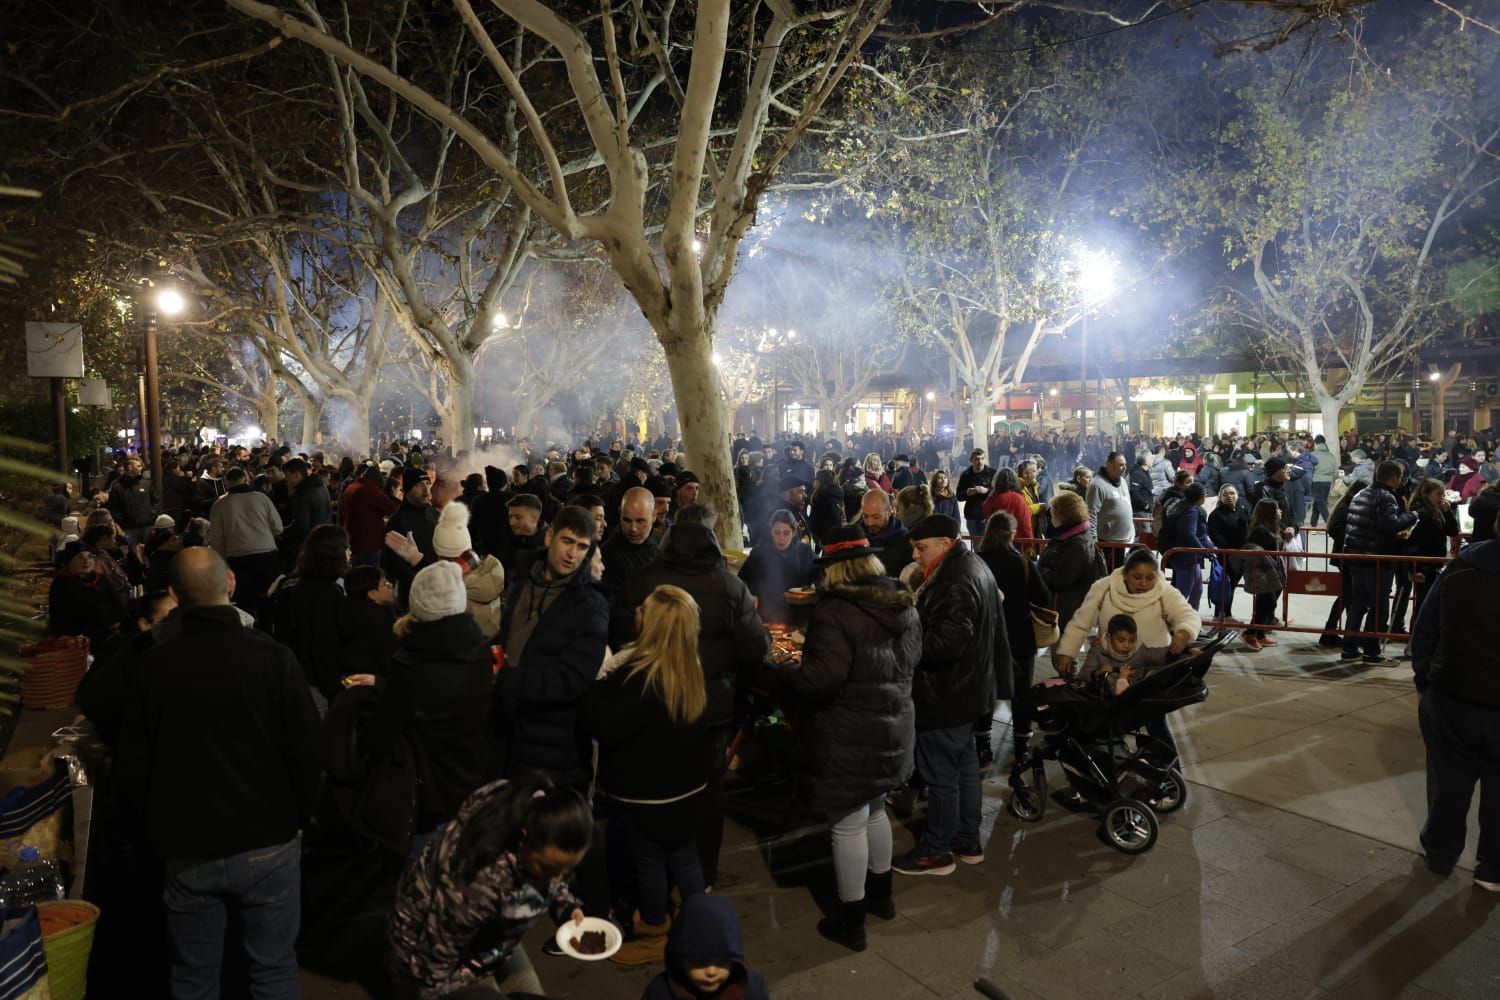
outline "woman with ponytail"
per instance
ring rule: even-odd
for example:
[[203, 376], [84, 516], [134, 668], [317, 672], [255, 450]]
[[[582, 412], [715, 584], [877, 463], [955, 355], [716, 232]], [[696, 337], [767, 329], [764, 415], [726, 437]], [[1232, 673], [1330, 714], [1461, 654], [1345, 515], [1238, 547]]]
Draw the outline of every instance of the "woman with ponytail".
[[433, 1000], [493, 981], [500, 992], [543, 993], [542, 987], [520, 943], [527, 930], [545, 911], [559, 926], [566, 921], [582, 922], [583, 912], [564, 879], [583, 860], [593, 832], [593, 814], [583, 797], [571, 789], [555, 787], [545, 775], [531, 774], [512, 781], [498, 781], [478, 789], [400, 878], [388, 933], [389, 965], [394, 996], [400, 1000]]

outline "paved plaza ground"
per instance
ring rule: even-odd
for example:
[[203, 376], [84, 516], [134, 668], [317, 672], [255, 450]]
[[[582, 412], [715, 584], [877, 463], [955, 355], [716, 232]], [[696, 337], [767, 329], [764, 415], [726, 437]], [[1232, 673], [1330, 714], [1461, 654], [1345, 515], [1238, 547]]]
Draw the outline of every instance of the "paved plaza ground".
[[[870, 951], [858, 956], [818, 938], [814, 927], [833, 890], [826, 831], [787, 817], [784, 789], [764, 785], [734, 793], [719, 891], [737, 902], [751, 964], [766, 975], [778, 998], [972, 998], [975, 977], [988, 976], [1016, 999], [1237, 997], [1500, 998], [1500, 898], [1472, 886], [1473, 842], [1457, 873], [1443, 880], [1426, 872], [1416, 851], [1423, 808], [1423, 755], [1408, 667], [1374, 670], [1343, 667], [1309, 636], [1284, 636], [1274, 651], [1223, 654], [1214, 662], [1209, 700], [1172, 718], [1191, 784], [1186, 808], [1163, 819], [1159, 844], [1145, 856], [1127, 857], [1102, 844], [1094, 821], [1050, 806], [1043, 822], [1026, 826], [1006, 813], [1003, 774], [985, 780], [985, 863], [943, 878], [897, 878], [897, 920], [871, 923]], [[527, 943], [550, 997], [635, 999], [655, 970], [634, 971], [541, 956], [541, 927]], [[305, 997], [363, 997], [359, 988], [305, 976]], [[1293, 621], [1321, 619], [1323, 602], [1295, 599]], [[921, 808], [910, 824], [897, 823], [897, 851], [910, 845]], [[16, 740], [18, 746], [45, 734], [39, 717]]]

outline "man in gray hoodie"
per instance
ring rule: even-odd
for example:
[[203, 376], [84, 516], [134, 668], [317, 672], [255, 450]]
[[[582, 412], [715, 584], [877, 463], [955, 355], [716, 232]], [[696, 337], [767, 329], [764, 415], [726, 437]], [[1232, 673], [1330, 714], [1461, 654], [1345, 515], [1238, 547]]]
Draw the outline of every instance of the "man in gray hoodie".
[[1316, 463], [1312, 476], [1312, 504], [1310, 518], [1310, 523], [1313, 527], [1318, 524], [1320, 510], [1325, 525], [1329, 516], [1329, 499], [1332, 486], [1339, 473], [1338, 457], [1331, 452], [1323, 435], [1317, 435], [1314, 440], [1312, 455]]

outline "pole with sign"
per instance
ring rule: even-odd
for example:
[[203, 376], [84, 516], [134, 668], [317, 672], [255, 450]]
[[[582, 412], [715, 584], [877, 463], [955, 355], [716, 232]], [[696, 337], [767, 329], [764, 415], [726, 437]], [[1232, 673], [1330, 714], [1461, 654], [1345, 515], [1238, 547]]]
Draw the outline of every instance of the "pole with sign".
[[65, 473], [69, 471], [69, 458], [66, 429], [67, 408], [65, 379], [83, 378], [84, 368], [81, 323], [28, 322], [25, 326], [28, 376], [49, 379], [55, 432], [57, 469]]

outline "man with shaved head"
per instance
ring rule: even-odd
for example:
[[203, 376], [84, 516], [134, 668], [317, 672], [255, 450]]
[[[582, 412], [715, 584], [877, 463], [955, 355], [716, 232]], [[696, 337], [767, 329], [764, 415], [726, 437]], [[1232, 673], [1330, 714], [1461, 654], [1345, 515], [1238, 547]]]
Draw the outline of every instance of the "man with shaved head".
[[655, 560], [659, 543], [653, 532], [655, 498], [651, 490], [639, 485], [626, 490], [623, 494], [618, 513], [618, 525], [605, 541], [601, 550], [605, 566], [602, 582], [611, 605], [610, 642], [612, 648], [619, 649], [634, 636], [634, 610], [624, 598], [629, 579], [638, 570]]
[[294, 653], [245, 623], [230, 601], [236, 582], [224, 559], [210, 548], [192, 546], [172, 559], [170, 588], [179, 603], [180, 631], [140, 654], [128, 695], [115, 765], [121, 791], [144, 819], [153, 850], [164, 862], [163, 895], [172, 945], [172, 995], [217, 996], [230, 910], [238, 916], [256, 996], [298, 996], [298, 968], [294, 947], [300, 920], [300, 832], [313, 812], [319, 776], [317, 712]]

